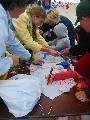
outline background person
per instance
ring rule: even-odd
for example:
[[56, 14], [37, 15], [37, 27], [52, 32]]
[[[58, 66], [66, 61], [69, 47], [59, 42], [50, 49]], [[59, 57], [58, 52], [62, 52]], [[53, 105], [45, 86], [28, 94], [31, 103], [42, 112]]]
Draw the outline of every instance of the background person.
[[67, 27], [68, 31], [68, 35], [70, 42], [70, 46], [76, 45], [75, 44], [75, 32], [74, 27], [71, 21], [67, 18], [59, 14], [60, 13], [56, 10], [53, 10], [51, 9], [46, 12], [47, 14], [47, 18], [46, 18], [44, 23], [40, 28], [40, 34], [43, 35], [43, 33], [47, 32], [49, 29], [50, 31], [51, 36], [48, 36], [48, 34], [45, 38], [46, 41], [48, 42], [53, 40], [57, 37], [53, 32], [54, 27], [58, 24], [61, 23], [62, 23]]

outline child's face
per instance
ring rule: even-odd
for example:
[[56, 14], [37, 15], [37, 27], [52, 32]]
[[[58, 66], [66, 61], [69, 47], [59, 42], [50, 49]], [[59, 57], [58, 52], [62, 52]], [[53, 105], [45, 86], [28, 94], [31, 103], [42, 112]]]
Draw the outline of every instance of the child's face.
[[45, 19], [46, 18], [41, 18], [37, 17], [34, 15], [33, 14], [32, 21], [32, 22], [36, 27], [41, 26], [42, 26]]
[[44, 3], [46, 7], [49, 6], [49, 0], [44, 0]]

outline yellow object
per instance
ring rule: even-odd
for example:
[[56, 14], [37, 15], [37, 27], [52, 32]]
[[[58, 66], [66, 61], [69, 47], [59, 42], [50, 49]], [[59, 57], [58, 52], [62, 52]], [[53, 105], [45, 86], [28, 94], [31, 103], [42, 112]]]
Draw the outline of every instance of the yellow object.
[[31, 49], [34, 53], [36, 53], [40, 51], [42, 47], [46, 47], [45, 48], [49, 46], [48, 44], [42, 36], [40, 35], [39, 30], [37, 27], [36, 30], [37, 42], [33, 41], [32, 34], [32, 25], [29, 20], [29, 16], [25, 13], [23, 15], [22, 13], [18, 19], [17, 24], [17, 32], [19, 35], [24, 44], [28, 47], [27, 48]]
[[15, 35], [15, 37], [19, 40], [22, 45], [23, 43], [23, 42], [19, 36], [17, 32], [18, 31], [13, 31]]
[[8, 72], [4, 74], [5, 75], [0, 76], [0, 80], [6, 80], [8, 73]]
[[13, 54], [11, 54], [7, 51], [5, 52], [6, 56], [9, 56]]

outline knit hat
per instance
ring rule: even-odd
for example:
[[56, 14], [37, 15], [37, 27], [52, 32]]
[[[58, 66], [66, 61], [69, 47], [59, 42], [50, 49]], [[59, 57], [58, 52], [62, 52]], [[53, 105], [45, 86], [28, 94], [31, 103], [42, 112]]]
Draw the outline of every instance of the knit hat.
[[90, 14], [90, 0], [84, 0], [78, 4], [76, 8], [76, 13], [77, 19], [75, 23], [76, 26], [77, 24], [82, 17], [88, 17]]
[[60, 15], [58, 11], [57, 10], [49, 9], [51, 10], [47, 10], [47, 13], [46, 11], [47, 16], [45, 20], [46, 23], [53, 22], [57, 24], [60, 20]]
[[87, 53], [79, 60], [80, 61], [75, 64], [75, 69], [77, 72], [78, 73], [82, 76], [86, 78], [90, 78], [90, 53]]

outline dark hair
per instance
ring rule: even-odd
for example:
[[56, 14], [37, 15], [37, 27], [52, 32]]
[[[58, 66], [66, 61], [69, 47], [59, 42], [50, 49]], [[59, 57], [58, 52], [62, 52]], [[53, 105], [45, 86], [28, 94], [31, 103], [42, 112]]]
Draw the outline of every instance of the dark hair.
[[0, 4], [2, 4], [2, 6], [3, 6], [5, 10], [10, 9], [12, 9], [16, 7], [22, 8], [22, 7], [26, 6], [24, 5], [32, 4], [37, 0], [0, 0]]

